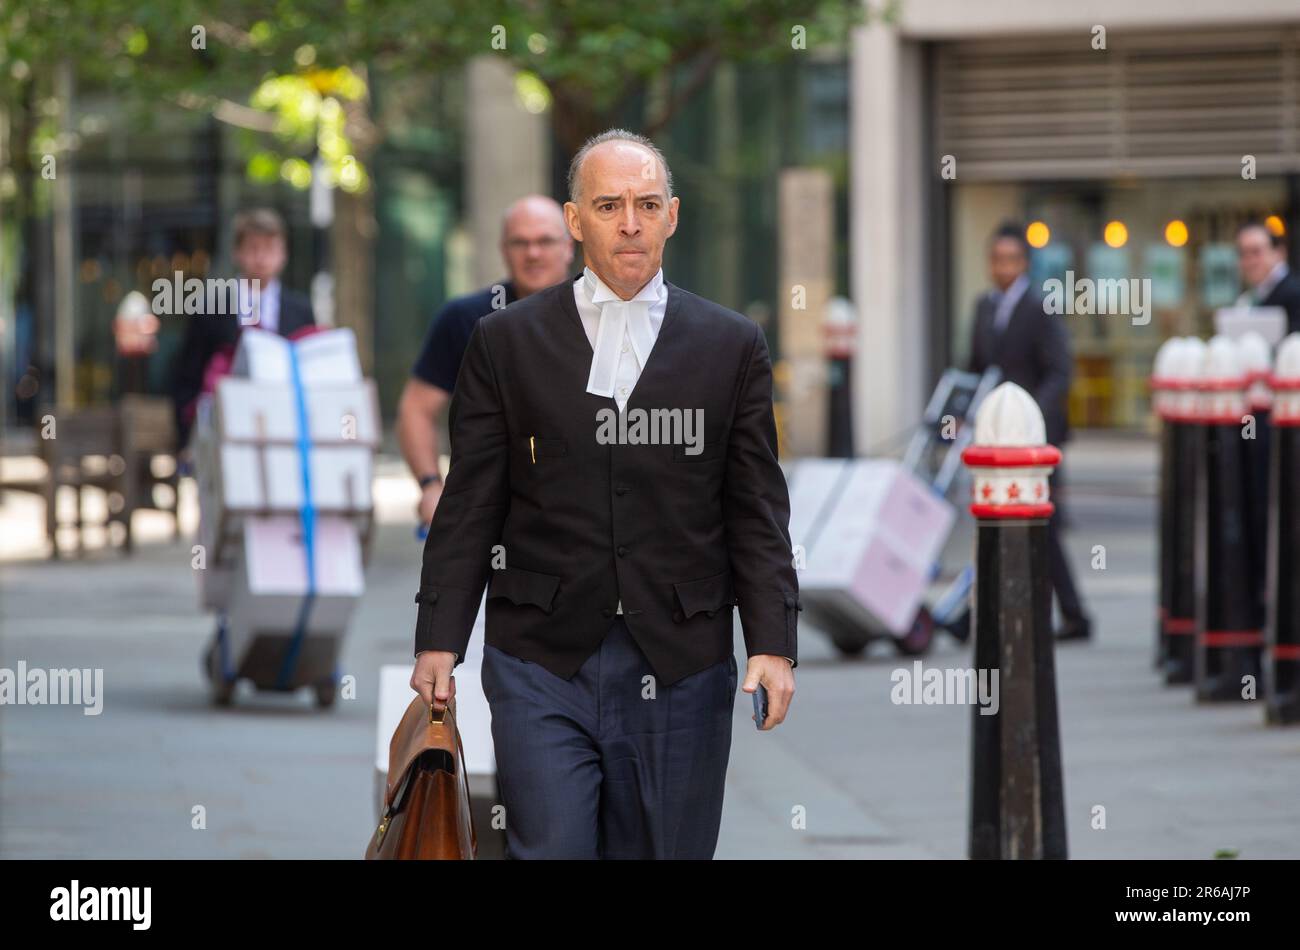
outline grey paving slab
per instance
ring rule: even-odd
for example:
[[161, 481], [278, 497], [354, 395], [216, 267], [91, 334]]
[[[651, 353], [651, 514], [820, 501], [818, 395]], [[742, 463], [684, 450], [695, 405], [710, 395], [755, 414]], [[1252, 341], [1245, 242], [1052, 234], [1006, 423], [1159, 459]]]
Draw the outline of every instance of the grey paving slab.
[[[104, 714], [89, 718], [73, 707], [0, 706], [0, 857], [358, 857], [373, 826], [372, 776], [378, 666], [408, 662], [420, 550], [407, 525], [382, 524], [367, 574], [367, 589], [343, 651], [343, 671], [357, 677], [357, 696], [322, 714], [305, 696], [242, 695], [232, 711], [210, 707], [197, 662], [212, 622], [197, 611], [188, 544], [145, 543], [130, 560], [104, 551], [66, 564], [27, 560], [0, 564], [0, 666], [101, 667], [105, 678]], [[1258, 706], [1197, 706], [1186, 689], [1164, 688], [1151, 669], [1156, 568], [1150, 446], [1105, 443], [1071, 453], [1071, 548], [1083, 589], [1099, 623], [1096, 641], [1057, 650], [1070, 852], [1076, 858], [1210, 857], [1222, 847], [1249, 858], [1300, 857], [1300, 729], [1266, 728]], [[738, 693], [719, 858], [964, 858], [969, 790], [969, 706], [897, 706], [890, 701], [892, 670], [909, 665], [882, 645], [858, 660], [841, 660], [821, 633], [803, 629], [793, 715], [773, 733], [753, 729], [748, 694]], [[924, 665], [968, 667], [970, 649], [942, 638]], [[969, 559], [973, 537], [968, 524], [956, 532], [943, 560], [949, 574]], [[1106, 570], [1089, 567], [1096, 544], [1105, 547]], [[1105, 807], [1106, 830], [1091, 828], [1094, 806]], [[192, 828], [194, 808], [205, 809], [206, 830]]]

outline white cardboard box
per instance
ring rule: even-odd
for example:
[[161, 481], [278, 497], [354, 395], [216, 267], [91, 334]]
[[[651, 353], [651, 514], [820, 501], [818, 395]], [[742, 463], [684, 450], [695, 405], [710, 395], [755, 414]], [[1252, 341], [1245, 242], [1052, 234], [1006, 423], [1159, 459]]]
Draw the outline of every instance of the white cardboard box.
[[927, 591], [932, 568], [946, 542], [957, 514], [953, 506], [895, 460], [805, 459], [796, 464], [791, 480], [791, 544], [803, 546], [803, 566], [798, 575], [802, 599], [815, 607], [821, 604], [867, 629], [882, 627], [897, 637], [906, 635]]
[[354, 332], [349, 328], [336, 328], [311, 334], [292, 342], [276, 333], [248, 325], [241, 333], [232, 368], [233, 376], [266, 382], [292, 384], [290, 349], [296, 351], [301, 382], [306, 387], [320, 385], [356, 383], [362, 379]]
[[[462, 738], [471, 793], [474, 797], [491, 796], [495, 801], [495, 783], [496, 767], [491, 727], [490, 708], [482, 689], [481, 676], [482, 648], [485, 618], [481, 602], [465, 661], [454, 668], [458, 725]], [[387, 775], [389, 747], [392, 735], [415, 694], [409, 684], [414, 662], [413, 656], [410, 663], [381, 666], [380, 673], [375, 769], [377, 807], [376, 818], [381, 813]]]
[[[220, 441], [296, 443], [299, 437], [298, 408], [292, 385], [226, 377], [217, 382], [213, 407], [213, 421]], [[339, 444], [377, 447], [381, 437], [376, 391], [374, 381], [366, 379], [356, 383], [304, 385], [303, 396], [308, 425], [308, 439], [315, 444]]]
[[[297, 448], [285, 445], [260, 446], [253, 444], [224, 443], [220, 446], [218, 467], [211, 501], [216, 507], [217, 515], [299, 511], [305, 502], [301, 457]], [[313, 446], [307, 451], [312, 505], [321, 513], [365, 513], [372, 509], [373, 458], [370, 450], [362, 446]]]
[[[301, 520], [296, 514], [244, 518], [242, 547], [237, 554], [229, 612], [232, 662], [237, 666], [255, 635], [262, 633], [293, 633], [307, 590], [307, 563]], [[315, 520], [314, 566], [315, 594], [304, 626], [308, 634], [342, 635], [365, 588], [360, 541], [356, 527], [347, 519], [334, 516], [317, 516]]]
[[[200, 501], [200, 539], [213, 560], [228, 561], [227, 541], [239, 534], [242, 517], [252, 513], [297, 512], [304, 502], [302, 471], [297, 442], [298, 420], [296, 397], [291, 386], [228, 377], [220, 380], [213, 395], [202, 397], [196, 420], [195, 459]], [[373, 380], [358, 383], [322, 385], [303, 389], [312, 444], [307, 453], [313, 505], [323, 513], [350, 513], [365, 521], [372, 514], [373, 446], [379, 442], [380, 430]], [[216, 607], [229, 597], [229, 585], [211, 595], [212, 585], [201, 585], [203, 604]]]

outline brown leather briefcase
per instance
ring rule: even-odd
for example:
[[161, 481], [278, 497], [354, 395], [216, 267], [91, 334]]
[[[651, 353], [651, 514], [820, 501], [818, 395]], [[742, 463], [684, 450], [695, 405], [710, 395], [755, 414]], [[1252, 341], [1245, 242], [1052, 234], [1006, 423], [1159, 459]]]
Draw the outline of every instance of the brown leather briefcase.
[[454, 698], [443, 711], [437, 712], [417, 696], [407, 709], [390, 742], [389, 766], [383, 815], [366, 851], [365, 859], [474, 859], [477, 849], [462, 742], [455, 720]]

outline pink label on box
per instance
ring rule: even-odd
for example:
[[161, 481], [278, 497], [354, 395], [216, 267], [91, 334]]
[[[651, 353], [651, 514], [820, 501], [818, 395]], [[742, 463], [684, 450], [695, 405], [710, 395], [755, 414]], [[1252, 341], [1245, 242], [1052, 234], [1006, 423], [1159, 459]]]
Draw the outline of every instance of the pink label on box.
[[901, 635], [909, 629], [926, 591], [926, 576], [915, 567], [893, 553], [887, 545], [876, 539], [868, 547], [858, 564], [849, 588], [851, 595], [871, 612], [893, 633]]
[[[304, 594], [307, 589], [306, 557], [301, 520], [293, 516], [271, 516], [247, 519], [245, 523], [245, 555], [247, 563], [249, 590], [255, 594]], [[345, 518], [317, 516], [315, 520], [314, 544], [315, 586], [318, 595], [358, 596], [365, 590], [359, 543], [355, 526]]]

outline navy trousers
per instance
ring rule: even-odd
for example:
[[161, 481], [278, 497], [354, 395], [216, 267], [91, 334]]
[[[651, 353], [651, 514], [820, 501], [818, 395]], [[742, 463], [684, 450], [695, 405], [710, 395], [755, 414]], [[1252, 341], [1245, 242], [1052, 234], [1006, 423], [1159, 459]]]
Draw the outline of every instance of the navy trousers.
[[620, 617], [616, 617], [601, 646], [568, 681], [538, 665], [485, 644], [480, 680], [490, 707], [499, 787], [505, 808], [508, 859], [712, 859], [718, 839], [738, 677], [734, 656], [665, 687], [657, 683], [650, 665]]

